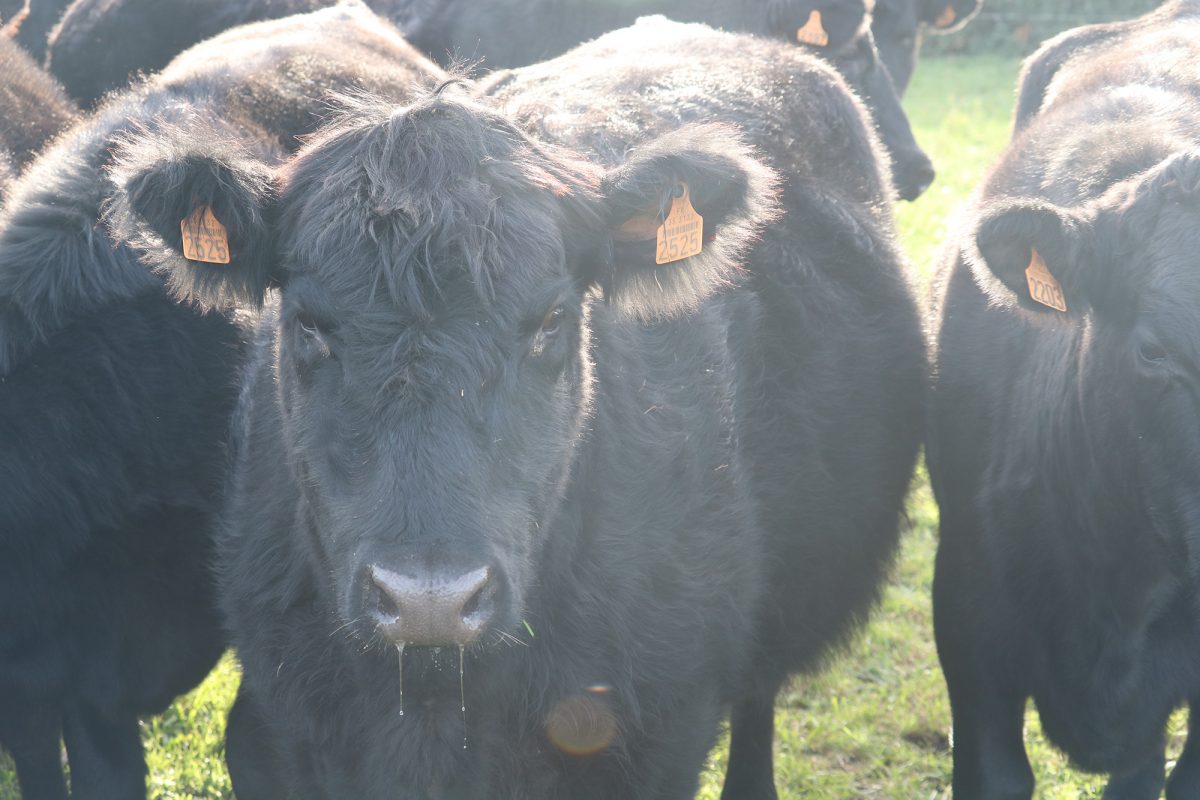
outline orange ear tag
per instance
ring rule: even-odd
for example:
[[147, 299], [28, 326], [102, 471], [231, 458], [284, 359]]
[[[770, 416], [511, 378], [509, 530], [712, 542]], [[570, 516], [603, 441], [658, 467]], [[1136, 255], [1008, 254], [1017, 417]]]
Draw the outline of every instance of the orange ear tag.
[[703, 219], [692, 206], [687, 183], [680, 182], [681, 191], [680, 196], [673, 198], [671, 210], [662, 224], [658, 227], [657, 240], [656, 263], [661, 265], [678, 261], [698, 254], [702, 251]]
[[949, 28], [957, 20], [957, 15], [952, 5], [947, 5], [934, 22], [934, 26], [939, 29]]
[[1026, 270], [1026, 274], [1030, 295], [1033, 300], [1050, 308], [1063, 312], [1068, 311], [1061, 286], [1048, 269], [1044, 261], [1036, 249], [1032, 249], [1030, 263]]
[[797, 30], [796, 38], [801, 43], [824, 48], [829, 42], [829, 35], [822, 26], [821, 14], [820, 10], [813, 10], [804, 26]]
[[226, 228], [214, 215], [210, 207], [201, 205], [189, 216], [180, 222], [183, 244], [183, 252], [186, 259], [193, 261], [218, 264], [230, 264], [230, 255]]

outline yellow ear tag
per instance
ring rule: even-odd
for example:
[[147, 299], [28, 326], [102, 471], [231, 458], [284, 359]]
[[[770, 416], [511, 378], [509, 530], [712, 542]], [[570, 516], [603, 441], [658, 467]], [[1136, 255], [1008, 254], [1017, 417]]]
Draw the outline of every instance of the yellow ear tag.
[[681, 194], [673, 199], [671, 209], [663, 223], [658, 227], [657, 240], [656, 263], [661, 265], [678, 261], [698, 254], [702, 251], [703, 219], [695, 210], [690, 201], [689, 189], [686, 183], [680, 182]]
[[227, 232], [225, 227], [214, 215], [210, 207], [202, 205], [180, 223], [183, 243], [183, 252], [186, 259], [205, 263], [226, 264], [230, 263], [230, 257]]
[[829, 42], [829, 35], [822, 26], [821, 14], [820, 10], [813, 10], [804, 26], [797, 30], [796, 38], [801, 43], [824, 48]]
[[934, 22], [934, 26], [939, 29], [949, 28], [957, 20], [957, 15], [952, 5], [947, 5]]
[[1063, 312], [1068, 311], [1061, 286], [1048, 269], [1044, 261], [1036, 249], [1031, 249], [1031, 258], [1030, 263], [1026, 270], [1026, 274], [1030, 295], [1033, 300], [1050, 308]]

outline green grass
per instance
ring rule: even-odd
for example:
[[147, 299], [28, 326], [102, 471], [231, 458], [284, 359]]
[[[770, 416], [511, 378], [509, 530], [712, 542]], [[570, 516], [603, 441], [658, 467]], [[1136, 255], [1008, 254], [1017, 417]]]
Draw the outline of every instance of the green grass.
[[[930, 588], [938, 515], [924, 474], [918, 476], [909, 504], [910, 527], [878, 613], [848, 651], [832, 660], [825, 673], [796, 680], [779, 698], [777, 780], [783, 798], [872, 798], [935, 800], [948, 797], [951, 765], [948, 749], [949, 709], [932, 639]], [[897, 212], [898, 233], [917, 273], [925, 284], [951, 220], [1007, 140], [1017, 67], [1016, 60], [987, 57], [927, 59], [920, 66], [906, 102], [919, 141], [934, 158], [940, 174], [932, 189], [916, 203], [900, 205]], [[238, 681], [237, 665], [227, 657], [203, 685], [171, 707], [166, 715], [142, 724], [150, 773], [150, 797], [163, 800], [232, 798], [222, 759], [223, 722]], [[1050, 800], [1099, 796], [1102, 780], [1076, 772], [1042, 740], [1034, 714], [1030, 711], [1027, 728], [1029, 751], [1039, 783], [1038, 797]], [[724, 741], [710, 757], [699, 798], [717, 800], [726, 751]], [[0, 800], [17, 800], [10, 763], [0, 755]], [[1173, 748], [1180, 747], [1184, 720], [1177, 718], [1172, 725]]]

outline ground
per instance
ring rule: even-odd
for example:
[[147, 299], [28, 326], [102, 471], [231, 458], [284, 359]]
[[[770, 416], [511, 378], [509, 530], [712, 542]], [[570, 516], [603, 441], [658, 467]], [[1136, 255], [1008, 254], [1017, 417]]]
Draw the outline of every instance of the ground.
[[[950, 714], [932, 636], [930, 589], [937, 528], [937, 511], [922, 469], [909, 500], [909, 528], [882, 605], [863, 634], [819, 676], [797, 680], [778, 700], [777, 780], [781, 798], [923, 800], [949, 799], [951, 761], [948, 749]], [[923, 198], [898, 208], [898, 230], [914, 271], [924, 286], [953, 217], [1008, 139], [1018, 65], [1015, 59], [962, 58], [927, 59], [920, 64], [905, 102], [918, 139], [938, 165], [938, 180]], [[142, 723], [153, 800], [230, 800], [232, 796], [222, 757], [224, 718], [238, 681], [236, 663], [228, 656], [208, 680], [159, 718]], [[1038, 782], [1038, 799], [1099, 798], [1102, 779], [1082, 774], [1043, 741], [1033, 710], [1029, 711], [1026, 740]], [[711, 756], [697, 800], [718, 800], [726, 753], [724, 741]], [[18, 800], [11, 763], [0, 753], [0, 800]], [[1171, 724], [1172, 753], [1179, 752], [1185, 727], [1181, 714]]]

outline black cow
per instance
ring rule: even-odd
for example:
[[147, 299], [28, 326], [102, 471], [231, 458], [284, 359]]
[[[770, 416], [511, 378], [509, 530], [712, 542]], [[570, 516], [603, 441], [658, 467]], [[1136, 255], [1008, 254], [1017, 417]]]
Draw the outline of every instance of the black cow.
[[77, 110], [59, 85], [44, 71], [38, 67], [21, 47], [10, 39], [0, 36], [0, 151], [5, 153], [4, 159], [15, 172], [21, 170], [50, 139], [70, 124], [77, 114]]
[[3, 35], [16, 39], [31, 55], [39, 64], [44, 58], [49, 34], [72, 0], [5, 0], [0, 6], [0, 19], [4, 21]]
[[1119, 800], [1157, 799], [1162, 791], [1164, 730], [1170, 712], [1190, 702], [1189, 739], [1166, 787], [1169, 800], [1200, 797], [1200, 556], [1200, 512], [1196, 310], [1200, 296], [1200, 3], [1192, 1], [1166, 24], [1142, 27], [1063, 65], [1042, 108], [1016, 138], [980, 193], [976, 223], [964, 234], [946, 269], [928, 459], [942, 520], [934, 586], [935, 632], [953, 709], [955, 797], [1029, 798], [1034, 782], [1021, 737], [1026, 699], [1034, 698], [1047, 736], [1083, 768], [1111, 775], [1104, 797]]
[[[774, 566], [754, 676], [734, 705], [734, 737], [725, 798], [763, 797], [771, 783], [772, 700], [787, 672], [814, 667], [833, 641], [866, 613], [895, 539], [896, 517], [911, 467], [911, 438], [897, 428], [912, 424], [920, 392], [921, 348], [916, 342], [911, 306], [892, 278], [871, 272], [877, 283], [865, 282], [859, 289], [878, 294], [869, 304], [881, 309], [880, 327], [859, 338], [852, 330], [860, 318], [855, 306], [841, 307], [837, 331], [795, 319], [796, 309], [783, 309], [752, 345], [781, 388], [779, 396], [765, 398], [746, 415], [753, 427], [742, 432], [759, 493], [760, 520], [767, 530], [769, 560]], [[738, 104], [737, 76], [745, 76], [763, 95], [787, 98], [779, 108], [735, 118], [774, 167], [790, 177], [784, 197], [790, 216], [809, 219], [770, 228], [753, 261], [770, 274], [779, 269], [773, 261], [795, 259], [804, 247], [842, 226], [813, 215], [811, 205], [839, 208], [847, 203], [877, 203], [878, 188], [872, 171], [846, 168], [849, 160], [872, 160], [864, 152], [854, 156], [831, 140], [827, 114], [815, 110], [837, 91], [806, 74], [794, 98], [785, 89], [796, 74], [811, 73], [810, 61], [788, 46], [755, 37], [718, 35], [699, 26], [673, 24], [660, 19], [643, 19], [631, 29], [610, 34], [549, 62], [494, 75], [484, 89], [504, 102], [507, 112], [542, 139], [600, 154], [614, 164], [636, 141], [643, 110], [627, 109], [626, 88], [661, 74], [676, 88], [669, 125], [729, 114]], [[821, 407], [820, 438], [836, 439], [853, 427], [852, 418], [872, 419], [891, 434], [843, 442], [841, 455], [796, 462], [795, 454], [811, 448], [810, 430], [787, 438], [788, 422]], [[823, 371], [817, 363], [843, 358], [870, 361], [877, 388], [856, 390], [894, 392], [898, 405], [889, 409], [861, 397], [835, 415], [826, 401], [848, 402], [862, 376]], [[804, 317], [818, 304], [840, 307], [841, 300], [819, 297], [832, 289], [821, 280], [800, 290]], [[876, 498], [863, 512], [837, 521], [829, 503], [850, 505], [855, 490]], [[824, 335], [847, 338], [822, 355], [797, 356], [791, 343], [825, 344]], [[827, 256], [876, 262], [858, 250], [830, 243]], [[840, 566], [823, 574], [797, 572], [797, 563], [827, 566], [834, 561]], [[800, 201], [791, 192], [811, 193], [816, 185], [837, 196]], [[867, 355], [866, 348], [879, 347], [889, 327], [896, 338], [884, 354]], [[829, 540], [795, 539], [798, 519], [802, 529], [827, 533]], [[767, 297], [780, 290], [772, 274], [756, 285]], [[860, 229], [888, 228], [891, 222], [881, 218], [857, 223]], [[838, 473], [815, 484], [813, 473], [827, 469]], [[796, 135], [807, 114], [821, 121]], [[786, 463], [795, 463], [795, 472], [779, 475]], [[811, 143], [797, 151], [795, 141]], [[878, 471], [864, 471], [873, 462]]]
[[871, 27], [878, 50], [880, 59], [889, 72], [897, 93], [903, 96], [915, 71], [923, 32], [927, 30], [939, 34], [950, 33], [961, 29], [978, 11], [982, 5], [982, 0], [876, 0], [872, 16]]
[[1086, 58], [1092, 50], [1140, 34], [1145, 31], [1153, 32], [1177, 19], [1186, 19], [1195, 15], [1195, 3], [1190, 0], [1167, 0], [1157, 9], [1141, 17], [1129, 20], [1083, 26], [1066, 31], [1046, 41], [1023, 64], [1019, 81], [1018, 100], [1014, 123], [1014, 134], [1019, 133], [1037, 114], [1053, 93], [1054, 81], [1060, 70], [1074, 58]]
[[136, 798], [146, 794], [137, 714], [155, 712], [203, 678], [224, 647], [210, 576], [211, 519], [225, 460], [221, 445], [236, 395], [237, 364], [246, 334], [222, 315], [198, 313], [175, 304], [129, 249], [113, 244], [101, 224], [113, 147], [135, 130], [147, 133], [196, 116], [261, 136], [255, 158], [279, 157], [327, 110], [328, 92], [367, 88], [402, 99], [412, 81], [440, 74], [364, 6], [346, 7], [239, 30], [189, 51], [155, 80], [113, 100], [61, 137], [13, 185], [0, 220], [0, 484], [0, 743], [12, 753], [25, 800], [65, 797], [59, 735], [66, 739], [73, 798]]
[[650, 14], [662, 14], [674, 20], [705, 23], [732, 31], [741, 31], [803, 44], [828, 59], [867, 103], [891, 160], [897, 194], [904, 200], [916, 199], [932, 183], [935, 173], [928, 156], [919, 148], [886, 69], [882, 67], [870, 34], [866, 0], [636, 0], [616, 3], [576, 0], [393, 0], [399, 7], [394, 13], [406, 35], [418, 48], [445, 62], [461, 58], [481, 61], [484, 66], [495, 69], [527, 65], [562, 53], [571, 47]]
[[[227, 755], [240, 798], [690, 798], [725, 705], [736, 704], [726, 798], [771, 798], [772, 697], [789, 670], [814, 666], [869, 610], [897, 539], [897, 522], [919, 441], [924, 360], [918, 318], [892, 242], [886, 175], [864, 114], [835, 73], [795, 47], [651, 19], [552, 62], [498, 77], [493, 101], [471, 100], [451, 86], [405, 108], [359, 99], [282, 169], [218, 150], [206, 126], [180, 130], [174, 142], [139, 136], [124, 145], [113, 225], [167, 272], [177, 293], [206, 305], [258, 302], [275, 286], [235, 426], [237, 454], [221, 543], [223, 608], [243, 665], [243, 683], [228, 726]], [[178, 218], [208, 207], [228, 227], [234, 263], [218, 269], [182, 259]], [[692, 205], [703, 219], [677, 222], [701, 254], [659, 267], [655, 231], [665, 209]], [[786, 180], [780, 187], [728, 123], [737, 123]]]

